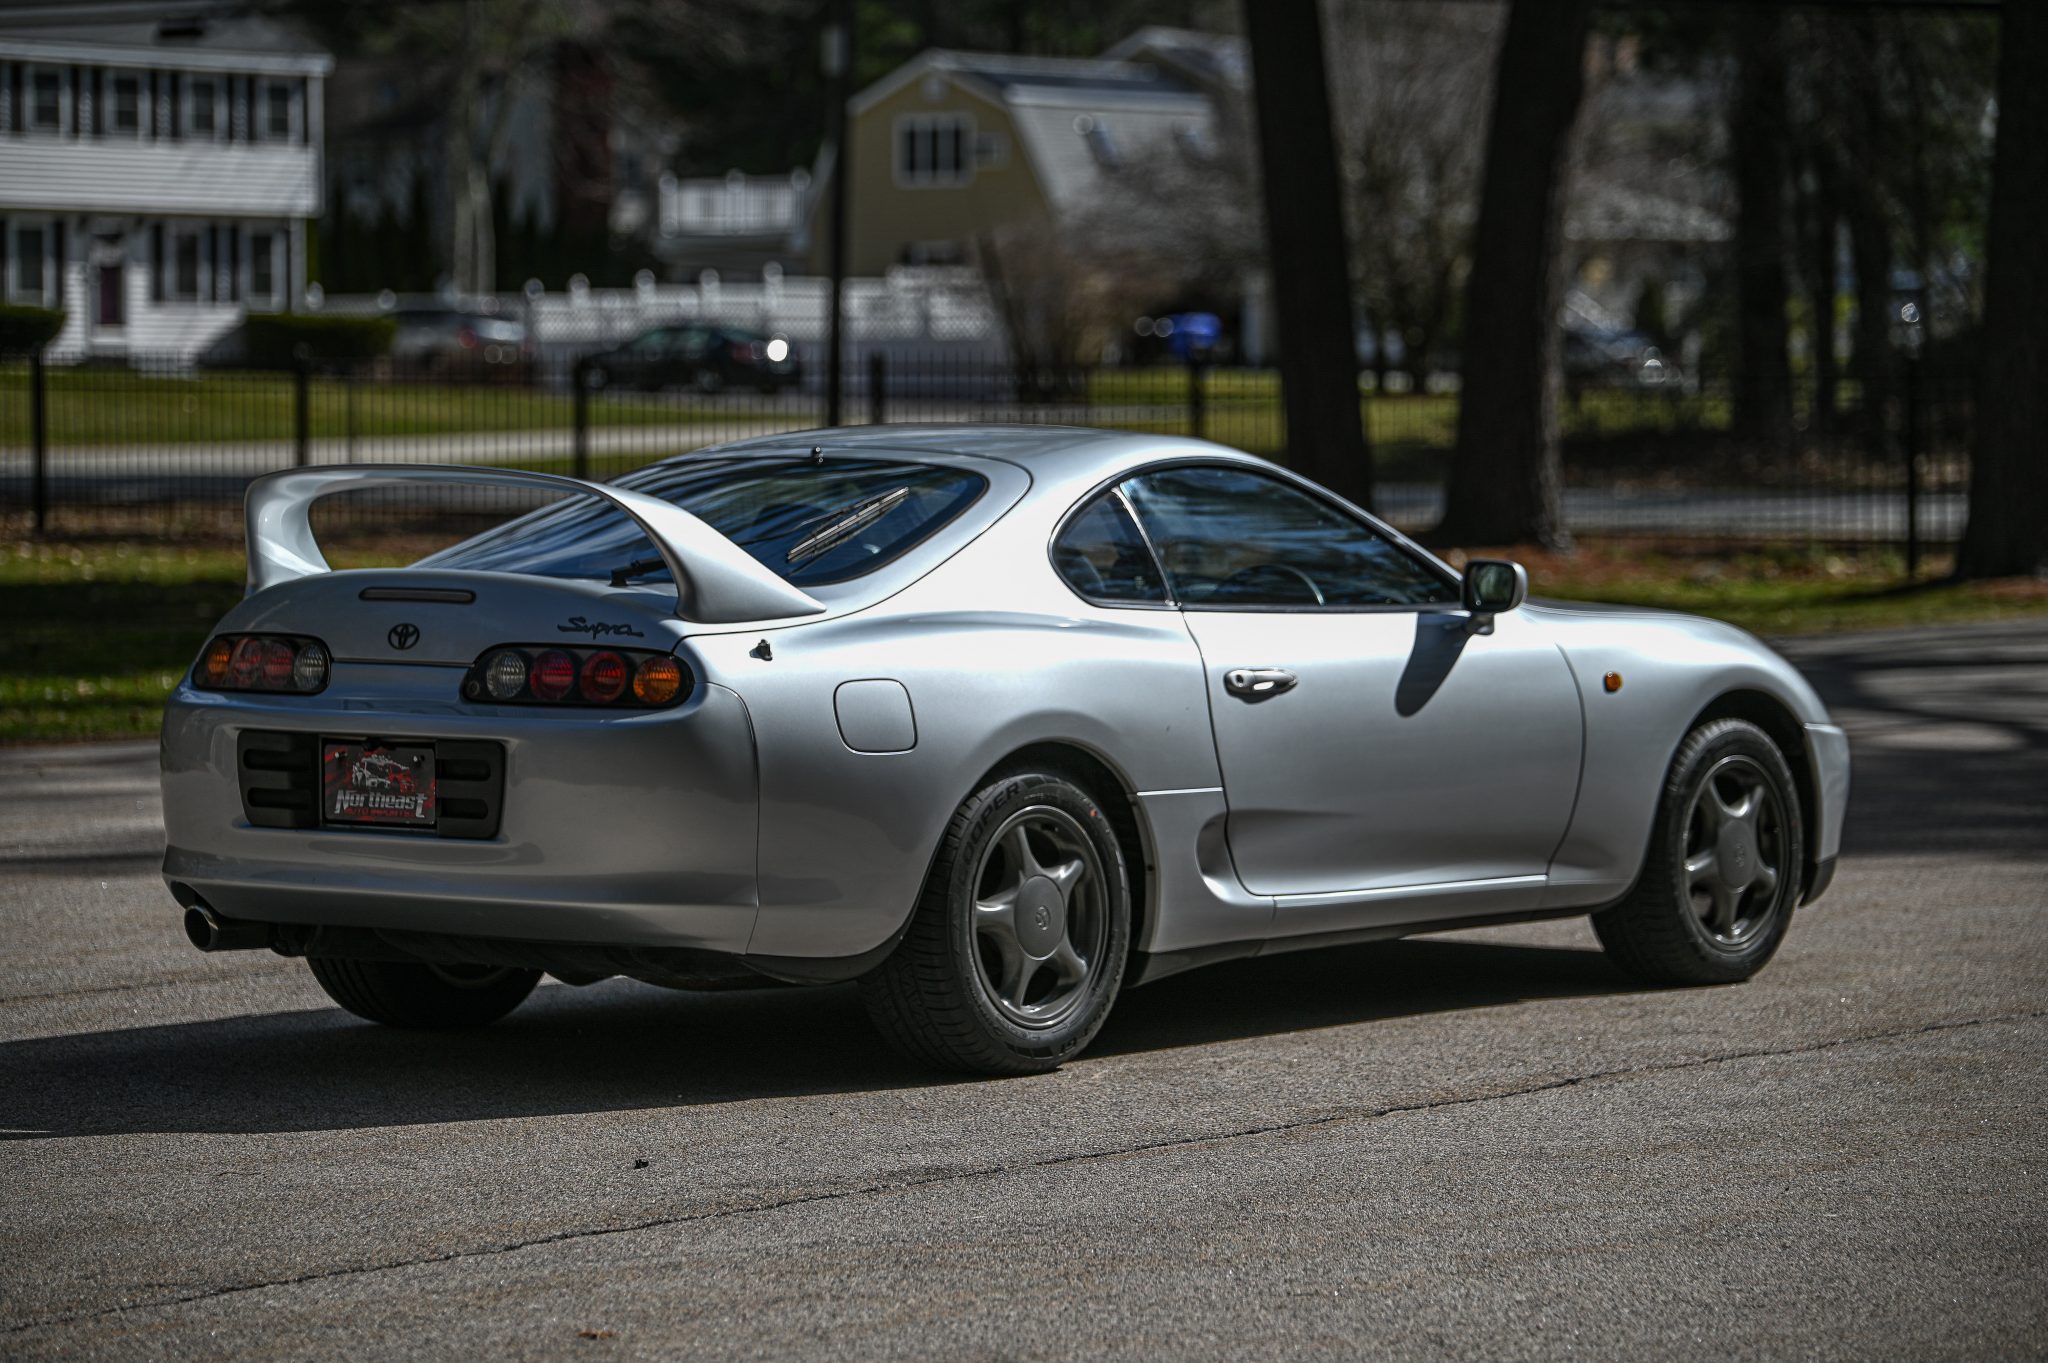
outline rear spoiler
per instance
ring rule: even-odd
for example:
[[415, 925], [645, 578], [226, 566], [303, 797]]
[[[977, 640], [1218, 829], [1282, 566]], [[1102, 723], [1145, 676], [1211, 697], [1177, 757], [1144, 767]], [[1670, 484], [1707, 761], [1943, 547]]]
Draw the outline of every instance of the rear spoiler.
[[612, 504], [638, 524], [677, 583], [677, 616], [696, 623], [721, 624], [819, 614], [827, 607], [770, 570], [699, 518], [670, 502], [634, 491], [552, 474], [472, 466], [379, 465], [293, 469], [256, 478], [247, 488], [245, 513], [248, 551], [248, 590], [251, 594], [286, 581], [330, 571], [310, 526], [310, 508], [317, 499], [338, 491], [452, 483], [588, 495]]

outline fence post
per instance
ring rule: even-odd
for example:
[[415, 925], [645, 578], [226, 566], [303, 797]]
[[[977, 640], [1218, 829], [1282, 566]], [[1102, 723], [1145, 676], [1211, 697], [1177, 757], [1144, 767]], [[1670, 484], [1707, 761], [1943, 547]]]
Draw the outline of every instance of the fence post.
[[1189, 433], [1193, 438], [1204, 439], [1206, 422], [1206, 397], [1204, 377], [1205, 364], [1191, 352], [1187, 360], [1188, 393], [1187, 398]]
[[352, 363], [344, 372], [346, 434], [346, 460], [352, 465], [356, 460], [356, 407], [359, 370]]
[[579, 358], [572, 367], [572, 475], [580, 480], [588, 480], [590, 476], [589, 431], [589, 391], [587, 358]]
[[870, 353], [868, 371], [869, 423], [875, 425], [886, 424], [886, 362], [884, 352], [877, 350]]
[[294, 411], [293, 421], [294, 461], [296, 466], [305, 467], [310, 463], [310, 368], [305, 348], [301, 346], [295, 350], [292, 370]]
[[46, 377], [43, 346], [37, 345], [30, 352], [30, 391], [32, 466], [32, 500], [35, 532], [41, 536], [47, 529], [49, 492], [47, 460], [48, 456]]
[[1916, 580], [1919, 571], [1920, 543], [1919, 523], [1921, 430], [1922, 422], [1921, 359], [1916, 349], [1908, 352], [1905, 363], [1904, 439], [1906, 516], [1906, 572], [1909, 581]]

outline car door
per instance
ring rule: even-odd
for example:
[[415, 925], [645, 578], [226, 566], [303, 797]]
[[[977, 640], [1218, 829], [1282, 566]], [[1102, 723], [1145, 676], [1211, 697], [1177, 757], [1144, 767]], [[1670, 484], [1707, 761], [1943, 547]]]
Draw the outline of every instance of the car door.
[[1490, 881], [1536, 889], [1569, 820], [1581, 761], [1582, 717], [1576, 686], [1563, 656], [1536, 622], [1516, 611], [1499, 614], [1484, 630], [1462, 609], [1457, 584], [1440, 568], [1303, 484], [1242, 465], [1177, 465], [1145, 472], [1124, 484], [1202, 655], [1228, 809], [1227, 840], [1245, 888], [1262, 895], [1336, 895]]

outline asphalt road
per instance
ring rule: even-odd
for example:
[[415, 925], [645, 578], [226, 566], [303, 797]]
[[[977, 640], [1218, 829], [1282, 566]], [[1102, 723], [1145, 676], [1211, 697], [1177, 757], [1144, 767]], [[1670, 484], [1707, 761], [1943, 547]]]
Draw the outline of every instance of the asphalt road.
[[1127, 994], [1093, 1053], [1054, 1076], [994, 1082], [932, 1080], [879, 1049], [848, 989], [690, 997], [628, 983], [546, 988], [504, 1025], [446, 1039], [381, 1032], [331, 1009], [299, 964], [251, 952], [205, 958], [185, 947], [156, 872], [158, 808], [148, 744], [0, 752], [0, 1357], [1168, 1357], [2019, 1358], [2048, 1356], [2048, 633], [2041, 623], [1808, 643], [1796, 649], [1855, 736], [1856, 790], [1841, 877], [1757, 981], [1729, 989], [1641, 992], [1609, 970], [1580, 923], [1488, 931], [1214, 967]]

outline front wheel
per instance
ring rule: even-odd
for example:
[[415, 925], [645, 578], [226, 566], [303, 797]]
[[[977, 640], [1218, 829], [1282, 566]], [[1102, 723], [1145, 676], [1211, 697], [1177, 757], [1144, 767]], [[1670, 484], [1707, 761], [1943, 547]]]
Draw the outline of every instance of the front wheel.
[[482, 1026], [503, 1017], [519, 1005], [536, 986], [541, 972], [529, 969], [364, 960], [315, 956], [306, 958], [311, 971], [324, 990], [342, 1008], [369, 1021], [407, 1029], [446, 1030]]
[[1080, 1051], [1097, 1034], [1118, 992], [1128, 951], [1131, 914], [1128, 881], [1120, 846], [1106, 814], [1092, 795], [1063, 774], [1025, 770], [1001, 776], [965, 801], [948, 827], [906, 936], [893, 953], [861, 982], [864, 1001], [879, 1031], [906, 1054], [939, 1067], [1002, 1075], [1050, 1071]]
[[1763, 730], [1744, 720], [1722, 719], [1699, 725], [1681, 744], [1667, 776], [1647, 857], [1636, 886], [1624, 901], [1593, 916], [1593, 927], [1608, 955], [1625, 972], [1646, 983], [1684, 985], [1730, 983], [1749, 978], [1767, 962], [1782, 942], [1801, 888], [1804, 851], [1801, 812], [1792, 775], [1780, 750]]

